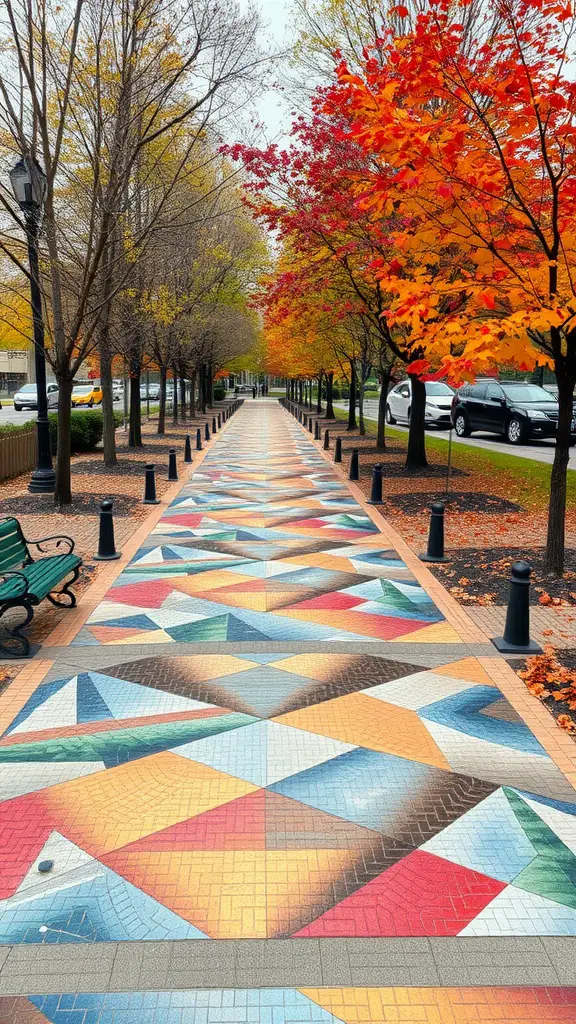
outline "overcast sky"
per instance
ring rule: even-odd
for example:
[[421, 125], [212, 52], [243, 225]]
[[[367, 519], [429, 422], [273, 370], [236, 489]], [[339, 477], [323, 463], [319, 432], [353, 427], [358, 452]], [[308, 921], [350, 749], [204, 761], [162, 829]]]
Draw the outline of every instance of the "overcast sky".
[[[290, 0], [253, 0], [261, 9], [264, 26], [262, 35], [263, 41], [269, 50], [279, 52], [289, 47], [293, 38], [290, 9]], [[256, 105], [257, 115], [264, 125], [264, 134], [267, 142], [280, 141], [282, 136], [289, 130], [291, 120], [290, 116], [291, 106], [289, 101], [280, 91], [268, 90], [259, 99]], [[282, 66], [278, 65], [278, 78], [282, 78]], [[248, 0], [240, 0], [241, 6], [248, 6]]]

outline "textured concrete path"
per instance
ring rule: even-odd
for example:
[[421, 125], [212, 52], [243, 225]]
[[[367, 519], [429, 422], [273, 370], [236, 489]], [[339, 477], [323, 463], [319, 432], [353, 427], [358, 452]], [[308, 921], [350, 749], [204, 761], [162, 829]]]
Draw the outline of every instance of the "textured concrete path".
[[576, 940], [576, 804], [572, 750], [532, 703], [515, 675], [437, 582], [275, 401], [248, 402], [226, 426], [190, 479], [134, 543], [138, 548], [108, 575], [0, 699], [0, 944], [0, 1024], [49, 1021], [59, 1024], [290, 1022], [421, 1021], [438, 1024], [485, 1020], [576, 1021], [574, 955]]

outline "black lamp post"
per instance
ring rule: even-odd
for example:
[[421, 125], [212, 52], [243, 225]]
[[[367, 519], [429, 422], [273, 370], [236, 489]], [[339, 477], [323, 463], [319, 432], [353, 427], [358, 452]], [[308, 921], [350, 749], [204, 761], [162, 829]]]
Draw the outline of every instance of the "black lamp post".
[[46, 386], [46, 365], [44, 343], [44, 329], [39, 279], [38, 238], [46, 189], [46, 176], [37, 162], [30, 157], [22, 157], [9, 174], [14, 195], [24, 215], [28, 247], [36, 381], [37, 393], [37, 465], [32, 475], [28, 488], [31, 493], [49, 493], [55, 491], [55, 476], [51, 457]]

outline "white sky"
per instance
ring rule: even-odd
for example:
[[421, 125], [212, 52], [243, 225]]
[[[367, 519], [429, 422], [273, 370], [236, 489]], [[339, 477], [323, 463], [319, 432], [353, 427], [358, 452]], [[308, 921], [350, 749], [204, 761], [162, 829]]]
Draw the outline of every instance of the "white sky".
[[[294, 19], [291, 10], [290, 0], [252, 0], [261, 10], [263, 23], [262, 42], [270, 52], [281, 52], [288, 49], [293, 39], [292, 27]], [[290, 101], [279, 89], [269, 89], [263, 93], [256, 103], [256, 113], [264, 125], [262, 142], [279, 142], [289, 129], [291, 121], [290, 114], [292, 107]], [[286, 62], [281, 60], [271, 73], [271, 77], [278, 80], [284, 77]], [[242, 8], [248, 6], [248, 0], [239, 0]]]

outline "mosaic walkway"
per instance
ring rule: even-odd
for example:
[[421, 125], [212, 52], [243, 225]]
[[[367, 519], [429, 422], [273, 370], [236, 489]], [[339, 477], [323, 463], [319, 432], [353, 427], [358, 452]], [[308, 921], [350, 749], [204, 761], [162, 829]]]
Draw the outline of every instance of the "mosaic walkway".
[[[287, 940], [288, 947], [356, 940], [497, 942], [504, 936], [528, 942], [576, 935], [576, 799], [572, 786], [377, 526], [298, 425], [274, 402], [255, 402], [239, 411], [78, 633], [11, 719], [0, 738], [0, 942], [16, 949], [122, 943], [211, 947], [217, 959], [231, 940]], [[165, 1024], [422, 1021], [436, 1024], [507, 1020], [519, 1022], [576, 1020], [575, 989], [555, 988], [378, 988], [240, 987], [246, 978], [208, 990], [168, 984], [169, 991], [99, 992], [97, 975], [90, 988], [51, 988], [46, 976], [36, 995], [7, 995], [0, 963], [0, 1024]]]
[[464, 1024], [505, 1021], [514, 1024], [564, 1024], [576, 1020], [576, 993], [574, 989], [517, 988], [435, 989], [378, 988], [326, 989], [301, 989], [219, 990], [90, 994], [70, 994], [8, 998], [0, 998], [0, 1024], [183, 1024], [335, 1024], [381, 1024], [388, 1021], [410, 1024]]

